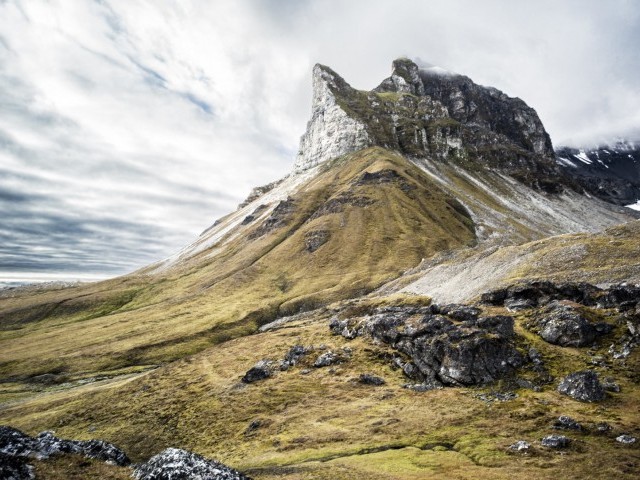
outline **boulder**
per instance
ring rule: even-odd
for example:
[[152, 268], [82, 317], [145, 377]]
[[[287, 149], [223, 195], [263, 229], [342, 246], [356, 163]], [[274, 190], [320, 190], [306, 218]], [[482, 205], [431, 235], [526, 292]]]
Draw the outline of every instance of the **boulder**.
[[541, 441], [542, 446], [550, 448], [557, 449], [567, 448], [571, 441], [568, 437], [561, 435], [557, 435], [553, 435], [545, 436]]
[[623, 444], [630, 445], [628, 444], [633, 444], [638, 440], [634, 437], [629, 435], [624, 434], [617, 437], [616, 436], [616, 441]]
[[580, 424], [570, 417], [565, 415], [563, 415], [553, 422], [553, 428], [563, 430], [574, 430], [578, 431], [582, 430], [582, 426]]
[[326, 367], [340, 362], [341, 360], [339, 356], [335, 353], [331, 351], [327, 351], [319, 356], [315, 361], [313, 366], [317, 368]]
[[292, 346], [283, 359], [280, 363], [280, 370], [287, 370], [291, 367], [295, 366], [300, 360], [304, 356], [309, 352], [303, 345], [296, 345]]
[[14, 428], [7, 426], [0, 426], [0, 454], [2, 454], [13, 457], [40, 457], [40, 447], [35, 439]]
[[595, 402], [602, 401], [605, 397], [605, 392], [600, 383], [597, 374], [591, 370], [587, 370], [573, 373], [562, 379], [558, 387], [558, 392], [571, 397], [577, 400], [585, 402]]
[[360, 375], [358, 381], [363, 384], [368, 385], [380, 386], [386, 383], [384, 379], [378, 376], [373, 375], [371, 374], [365, 373]]
[[530, 443], [523, 440], [520, 440], [509, 446], [510, 450], [522, 453], [526, 453], [531, 447]]
[[598, 332], [594, 326], [573, 306], [554, 301], [549, 304], [543, 311], [541, 315], [536, 322], [539, 329], [539, 334], [543, 339], [549, 343], [566, 347], [582, 347], [591, 345], [596, 339]]
[[251, 383], [271, 377], [273, 373], [272, 361], [264, 359], [255, 364], [253, 367], [248, 370], [242, 378], [241, 381], [245, 383]]
[[217, 461], [208, 459], [198, 454], [175, 448], [169, 448], [144, 463], [136, 466], [132, 476], [138, 480], [167, 480], [190, 479], [223, 480], [250, 480], [249, 478], [235, 470]]

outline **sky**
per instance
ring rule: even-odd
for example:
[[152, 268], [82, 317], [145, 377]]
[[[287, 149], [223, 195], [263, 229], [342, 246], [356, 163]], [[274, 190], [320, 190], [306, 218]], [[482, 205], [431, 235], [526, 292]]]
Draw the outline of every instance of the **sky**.
[[0, 0], [0, 283], [53, 279], [92, 279], [122, 274], [173, 254], [244, 199], [251, 189], [289, 173], [311, 109], [311, 69], [316, 62], [330, 66], [356, 88], [371, 89], [390, 74], [391, 60], [403, 56], [442, 67], [521, 98], [536, 109], [556, 145], [598, 144], [618, 136], [640, 136], [640, 2], [629, 0], [536, 1], [306, 0]]

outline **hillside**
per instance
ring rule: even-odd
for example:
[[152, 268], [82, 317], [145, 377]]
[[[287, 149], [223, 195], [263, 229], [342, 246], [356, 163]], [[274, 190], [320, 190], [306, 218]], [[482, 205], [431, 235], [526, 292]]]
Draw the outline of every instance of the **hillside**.
[[[32, 434], [52, 429], [67, 439], [100, 438], [117, 444], [137, 463], [169, 447], [183, 448], [221, 461], [255, 478], [446, 478], [635, 478], [640, 466], [638, 444], [622, 445], [614, 439], [623, 434], [638, 435], [639, 290], [627, 284], [640, 283], [640, 213], [593, 197], [557, 164], [551, 141], [535, 111], [523, 101], [459, 75], [420, 69], [408, 59], [397, 59], [391, 76], [370, 92], [355, 89], [327, 66], [315, 66], [312, 113], [291, 175], [256, 190], [240, 206], [175, 255], [121, 278], [63, 289], [12, 291], [0, 297], [0, 422]], [[594, 370], [611, 389], [595, 402], [583, 403], [556, 390], [562, 378], [585, 369]], [[66, 468], [75, 475], [129, 475], [127, 468], [75, 461]], [[560, 451], [540, 445], [540, 439], [554, 432], [571, 436], [571, 446]], [[43, 478], [65, 478], [65, 469], [55, 459], [37, 463]], [[568, 416], [584, 426], [569, 433], [553, 426], [559, 416]], [[544, 329], [550, 317], [562, 333], [551, 343]], [[520, 439], [532, 444], [522, 453], [508, 447]], [[565, 332], [577, 324], [585, 339]]]

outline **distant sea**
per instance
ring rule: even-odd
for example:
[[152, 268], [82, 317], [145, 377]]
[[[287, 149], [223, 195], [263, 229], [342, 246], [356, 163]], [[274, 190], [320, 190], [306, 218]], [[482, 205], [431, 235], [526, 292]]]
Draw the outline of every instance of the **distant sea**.
[[58, 284], [63, 284], [67, 283], [71, 284], [79, 282], [92, 282], [107, 279], [110, 275], [92, 273], [68, 272], [55, 273], [2, 271], [0, 269], [0, 289], [20, 287], [27, 285], [35, 285], [47, 283]]

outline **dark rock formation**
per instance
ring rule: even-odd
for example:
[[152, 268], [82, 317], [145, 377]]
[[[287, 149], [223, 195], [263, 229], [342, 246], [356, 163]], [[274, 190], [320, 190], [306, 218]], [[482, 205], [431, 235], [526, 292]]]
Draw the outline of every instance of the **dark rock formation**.
[[596, 373], [590, 370], [571, 373], [561, 381], [558, 387], [558, 392], [571, 397], [577, 400], [585, 402], [597, 402], [605, 399], [605, 392], [600, 383]]
[[271, 377], [273, 373], [273, 366], [271, 361], [265, 359], [256, 363], [253, 367], [248, 370], [242, 378], [241, 381], [245, 383], [251, 383]]
[[279, 228], [286, 226], [291, 216], [295, 210], [295, 205], [292, 198], [287, 198], [286, 200], [280, 201], [267, 218], [249, 235], [250, 239], [258, 238]]
[[338, 363], [342, 361], [341, 357], [337, 354], [331, 351], [328, 351], [318, 356], [313, 365], [313, 366], [317, 368], [326, 367]]
[[366, 373], [359, 375], [358, 381], [363, 384], [368, 385], [380, 386], [386, 383], [384, 379], [378, 376]]
[[[513, 319], [507, 316], [477, 317], [478, 312], [457, 306], [440, 307], [436, 306], [424, 307], [396, 306], [379, 308], [374, 315], [361, 319], [341, 320], [334, 318], [330, 324], [331, 330], [348, 338], [357, 335], [362, 335], [387, 344], [408, 357], [410, 361], [404, 362], [395, 360], [394, 365], [402, 370], [408, 377], [418, 381], [427, 388], [435, 388], [445, 385], [463, 386], [489, 383], [503, 377], [522, 364], [522, 358], [513, 344]], [[435, 313], [447, 311], [458, 317], [467, 319], [462, 321]]]
[[539, 315], [537, 321], [538, 333], [544, 340], [550, 343], [566, 347], [584, 347], [592, 344], [598, 334], [597, 328], [588, 321], [576, 308], [571, 305], [564, 304], [557, 301], [553, 301], [545, 307]]
[[549, 435], [541, 439], [541, 445], [545, 447], [556, 449], [560, 449], [567, 448], [570, 444], [571, 440], [567, 437], [562, 435]]
[[144, 463], [136, 466], [133, 475], [136, 480], [166, 480], [191, 479], [224, 480], [251, 480], [244, 475], [215, 460], [210, 460], [200, 455], [176, 448], [169, 448]]
[[302, 345], [295, 345], [289, 350], [283, 359], [280, 363], [280, 370], [287, 370], [291, 367], [295, 366], [300, 360], [303, 357], [307, 354], [309, 350]]
[[582, 427], [580, 424], [570, 417], [563, 415], [553, 422], [553, 428], [563, 430], [574, 430], [581, 431]]

